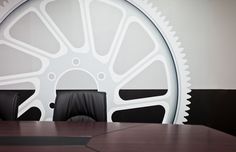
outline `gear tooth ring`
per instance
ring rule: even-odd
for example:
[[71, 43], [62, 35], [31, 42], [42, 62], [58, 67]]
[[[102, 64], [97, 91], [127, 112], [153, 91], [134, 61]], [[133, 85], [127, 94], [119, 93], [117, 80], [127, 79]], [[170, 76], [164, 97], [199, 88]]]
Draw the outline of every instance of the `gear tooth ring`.
[[[31, 0], [27, 1], [23, 0], [18, 0], [14, 1], [3, 1], [0, 19], [0, 49], [3, 48], [9, 52], [3, 51], [0, 59], [9, 56], [11, 51], [15, 57], [23, 61], [16, 66], [0, 72], [0, 88], [9, 88], [13, 86], [18, 88], [35, 89], [35, 94], [28, 99], [19, 106], [19, 116], [32, 107], [37, 107], [42, 113], [40, 120], [52, 120], [53, 110], [50, 106], [55, 99], [56, 93], [56, 89], [94, 89], [107, 92], [107, 110], [108, 121], [112, 121], [112, 116], [114, 112], [124, 110], [161, 105], [165, 109], [165, 113], [162, 123], [182, 123], [186, 121], [185, 117], [186, 113], [189, 95], [189, 73], [185, 67], [186, 61], [183, 56], [182, 49], [179, 45], [176, 38], [164, 19], [148, 1], [136, 0], [117, 0], [113, 1], [107, 0]], [[148, 97], [126, 100], [119, 94], [122, 89], [143, 89], [166, 90], [165, 94]], [[5, 64], [8, 64], [7, 60], [4, 60]]]

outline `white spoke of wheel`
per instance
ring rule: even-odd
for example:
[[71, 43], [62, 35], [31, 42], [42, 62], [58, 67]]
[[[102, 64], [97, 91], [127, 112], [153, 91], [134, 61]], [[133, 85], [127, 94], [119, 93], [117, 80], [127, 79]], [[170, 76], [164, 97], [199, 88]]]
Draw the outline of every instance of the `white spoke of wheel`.
[[160, 61], [164, 63], [165, 69], [166, 67], [166, 65], [164, 61], [164, 57], [162, 56], [157, 56], [146, 62], [146, 65], [142, 65], [137, 68], [136, 71], [135, 71], [127, 77], [118, 85], [117, 86], [114, 91], [114, 95], [116, 100], [113, 101], [118, 105], [123, 104], [129, 104], [145, 102], [148, 103], [148, 102], [152, 102], [152, 100], [155, 100], [157, 102], [162, 102], [164, 101], [166, 103], [171, 104], [171, 102], [170, 98], [172, 97], [171, 94], [174, 91], [170, 89], [171, 87], [169, 86], [171, 86], [168, 76], [167, 79], [167, 93], [161, 96], [151, 97], [139, 99], [129, 100], [125, 101], [121, 99], [120, 100], [119, 92], [127, 83], [133, 79], [148, 67], [148, 66], [157, 61]]
[[[0, 87], [3, 86], [15, 85], [23, 83], [30, 83], [35, 87], [30, 89], [35, 90], [34, 94], [27, 99], [20, 105], [19, 104], [18, 111], [18, 117], [19, 117], [29, 109], [32, 107], [38, 107], [39, 109], [43, 109], [42, 107], [42, 103], [38, 101], [36, 101], [36, 97], [37, 98], [39, 94], [40, 82], [38, 78], [30, 78], [26, 79], [21, 79], [9, 81], [0, 82]], [[45, 114], [44, 110], [41, 110], [43, 116], [44, 114], [45, 116]]]
[[[46, 6], [51, 2], [56, 1], [54, 0], [46, 0], [42, 2], [41, 2], [40, 6], [40, 10], [42, 13], [44, 17], [45, 17], [49, 24], [55, 32], [56, 33], [57, 33], [59, 38], [61, 39], [60, 42], [63, 42], [64, 46], [65, 46], [69, 49], [63, 48], [66, 49], [62, 52], [66, 53], [71, 50], [75, 52], [77, 52], [84, 53], [89, 51], [89, 44], [88, 35], [86, 31], [87, 31], [87, 26], [85, 22], [83, 22], [83, 28], [85, 32], [84, 31], [85, 40], [85, 44], [80, 48], [76, 48], [72, 46], [72, 45], [66, 37], [61, 30], [54, 22], [50, 17], [46, 10]], [[85, 13], [83, 1], [79, 0], [78, 1], [79, 4], [80, 2], [81, 16], [83, 21], [85, 21]], [[65, 23], [68, 24], [73, 24], [71, 23]]]
[[89, 25], [88, 18], [86, 13], [87, 11], [86, 2], [83, 0], [78, 0], [80, 3], [81, 15], [83, 22], [84, 33], [85, 39], [85, 45], [83, 49], [84, 50], [86, 51], [84, 52], [89, 52], [91, 49], [91, 38], [89, 37], [91, 30]]
[[39, 88], [40, 84], [39, 79], [35, 77], [31, 77], [33, 78], [26, 78], [15, 80], [10, 80], [1, 82], [0, 80], [0, 87], [3, 86], [11, 85], [23, 83], [29, 82], [30, 83], [35, 87], [33, 88]]
[[116, 48], [118, 43], [121, 41], [121, 37], [122, 33], [124, 33], [125, 30], [124, 27], [127, 17], [125, 10], [120, 6], [111, 1], [107, 1], [101, 0], [100, 2], [106, 3], [106, 4], [119, 9], [122, 13], [122, 17], [117, 30], [115, 34], [114, 39], [112, 43], [109, 51], [107, 55], [103, 56], [99, 55], [98, 54], [96, 51], [94, 39], [93, 31], [90, 14], [90, 5], [93, 0], [82, 0], [86, 2], [86, 6], [87, 22], [87, 26], [89, 31], [91, 48], [94, 56], [100, 61], [104, 63], [106, 63], [111, 59], [111, 55], [114, 54], [114, 48]]
[[26, 103], [28, 104], [24, 104], [24, 108], [21, 107], [21, 105], [19, 106], [18, 111], [19, 111], [17, 117], [20, 117], [22, 115], [28, 110], [33, 107], [37, 107], [39, 110], [40, 108], [41, 114], [40, 120], [42, 121], [44, 117], [45, 118], [46, 113], [44, 109], [44, 107], [41, 101], [36, 99], [37, 100], [26, 100]]
[[[50, 108], [50, 103], [55, 103], [56, 95], [56, 86], [54, 81], [50, 81], [47, 77], [42, 77], [44, 78], [40, 78], [41, 83], [40, 84], [40, 89], [39, 87], [40, 93], [39, 91], [38, 97], [37, 99], [42, 103], [44, 107], [41, 109], [39, 110], [44, 111], [45, 111], [45, 115], [43, 116], [42, 114], [41, 119], [44, 120], [52, 120], [53, 114], [53, 110], [54, 109]], [[42, 82], [42, 81], [47, 81], [43, 83]]]
[[[53, 28], [45, 19], [37, 9], [33, 7], [31, 7], [16, 17], [14, 19], [7, 27], [4, 31], [4, 37], [13, 43], [17, 45], [27, 49], [35, 52], [41, 55], [46, 56], [52, 58], [56, 58], [64, 54], [66, 49], [65, 44], [64, 46], [60, 39], [57, 35], [56, 32], [54, 32]], [[32, 12], [36, 14], [51, 33], [54, 37], [60, 44], [60, 48], [58, 52], [55, 54], [51, 54], [47, 52], [35, 47], [20, 41], [13, 38], [10, 34], [10, 30], [18, 20], [19, 20], [24, 16], [31, 12]]]
[[153, 63], [156, 61], [159, 61], [164, 63], [164, 57], [159, 55], [160, 56], [151, 57], [153, 56], [151, 56], [146, 59], [145, 59], [138, 64], [132, 69], [128, 72], [130, 74], [126, 74], [126, 76], [121, 79], [120, 78], [119, 84], [116, 89], [117, 91], [119, 90], [126, 84], [130, 81], [137, 76], [147, 68]]
[[153, 106], [158, 106], [158, 105], [162, 106], [165, 110], [165, 116], [169, 111], [169, 106], [164, 100], [162, 101], [161, 102], [160, 98], [152, 97], [147, 99], [150, 101], [148, 103], [146, 102], [147, 98], [143, 99], [137, 99], [140, 100], [146, 100], [143, 102], [130, 104], [128, 105], [120, 105], [110, 109], [109, 110], [107, 116], [108, 114], [108, 121], [111, 122], [112, 114], [117, 111], [124, 110], [128, 110], [137, 108], [141, 108]]
[[[145, 63], [158, 53], [160, 48], [159, 49], [159, 44], [156, 42], [154, 37], [151, 31], [150, 31], [146, 28], [145, 27], [144, 23], [135, 17], [132, 16], [127, 19], [125, 24], [123, 28], [122, 26], [122, 31], [120, 35], [119, 40], [117, 40], [112, 49], [114, 50], [112, 58], [109, 65], [109, 69], [112, 75], [115, 82], [117, 82], [121, 81], [134, 72], [137, 68], [143, 64], [147, 64]], [[132, 23], [136, 23], [140, 25], [143, 27], [150, 37], [154, 43], [155, 45], [154, 49], [144, 58], [126, 72], [124, 74], [120, 75], [119, 75], [115, 73], [113, 67], [114, 69], [114, 64], [118, 54], [120, 48], [125, 35], [129, 27]]]
[[[52, 120], [53, 112], [53, 108], [52, 110], [49, 106], [50, 103], [54, 103], [56, 95], [56, 87], [53, 81], [48, 80], [48, 78], [44, 76], [39, 76], [42, 78], [36, 78], [23, 80], [13, 81], [9, 82], [14, 84], [23, 81], [29, 81], [33, 83], [35, 87], [35, 93], [29, 98], [19, 106], [18, 112], [18, 116], [22, 115], [24, 113], [29, 109], [32, 107], [36, 107], [40, 109], [42, 115], [41, 116], [40, 120]], [[42, 81], [48, 82], [46, 83], [42, 83]]]
[[0, 40], [0, 44], [4, 44], [16, 49], [30, 55], [35, 57], [39, 59], [40, 59], [41, 63], [41, 65], [42, 65], [40, 70], [35, 72], [26, 73], [13, 75], [8, 76], [4, 76], [0, 77], [0, 81], [4, 80], [7, 81], [11, 79], [19, 79], [32, 77], [37, 76], [41, 74], [45, 71], [49, 64], [49, 63], [48, 59], [42, 56], [37, 54], [38, 53], [33, 52], [19, 46], [3, 40]]
[[89, 6], [91, 2], [91, 0], [79, 0], [81, 3], [81, 8], [83, 11], [83, 15], [82, 17], [84, 21], [85, 29], [86, 32], [85, 32], [87, 36], [89, 47], [90, 45], [90, 52], [91, 50], [94, 54], [95, 50], [95, 47], [93, 37], [92, 31], [92, 27], [90, 15], [90, 11]]
[[[114, 100], [113, 100], [118, 109], [114, 108], [116, 109], [111, 110], [111, 115], [114, 111], [118, 110], [131, 109], [139, 107], [146, 107], [155, 105], [159, 105], [163, 106], [165, 110], [165, 114], [163, 119], [163, 123], [168, 122], [168, 117], [174, 110], [175, 106], [173, 106], [177, 100], [176, 98], [175, 100], [175, 93], [176, 91], [174, 85], [171, 80], [170, 73], [166, 73], [167, 79], [167, 93], [163, 95], [159, 96], [149, 97], [136, 99], [128, 100], [122, 100], [119, 95], [119, 92], [122, 87], [126, 84], [133, 79], [154, 62], [158, 61], [162, 62], [165, 67], [165, 69], [169, 69], [164, 56], [160, 55], [156, 55], [156, 56], [151, 58], [143, 64], [141, 64], [137, 67], [135, 71], [126, 77], [121, 82], [117, 87], [114, 92]], [[165, 71], [168, 72], [168, 71], [169, 70]]]
[[172, 98], [170, 95], [166, 94], [165, 95], [153, 97], [144, 98], [136, 99], [125, 101], [121, 99], [120, 98], [115, 100], [119, 104], [114, 107], [116, 108], [113, 108], [109, 109], [108, 114], [108, 121], [111, 122], [112, 114], [117, 111], [124, 110], [128, 110], [138, 108], [142, 108], [154, 106], [162, 106], [165, 110], [165, 114], [162, 123], [168, 123], [168, 116], [173, 113], [173, 110], [170, 102], [169, 102]]
[[[135, 68], [129, 72], [129, 75], [128, 75], [121, 80], [115, 89], [115, 93], [118, 97], [119, 91], [120, 90], [129, 82], [132, 80], [146, 69], [152, 64], [157, 61], [162, 62], [164, 66], [165, 69], [169, 69], [168, 68], [168, 66], [165, 60], [165, 57], [161, 55], [156, 55], [156, 56], [148, 58], [139, 64], [137, 64]], [[167, 83], [167, 87], [168, 91], [167, 91], [166, 95], [168, 95], [174, 92], [174, 90], [170, 89], [176, 84], [172, 84], [171, 82], [171, 78], [170, 76], [171, 74], [167, 71], [169, 70], [166, 70]]]
[[108, 61], [103, 57], [99, 56], [96, 51], [94, 39], [93, 30], [91, 19], [90, 6], [93, 1], [94, 0], [81, 0], [79, 1], [83, 1], [83, 3], [84, 9], [86, 13], [85, 12], [86, 17], [85, 18], [87, 30], [89, 36], [88, 37], [91, 51], [90, 49], [91, 52], [92, 50], [92, 54], [95, 58], [104, 63]]
[[[109, 68], [110, 73], [115, 76], [117, 74], [115, 74], [113, 69], [114, 63], [116, 59], [119, 52], [119, 49], [122, 43], [122, 41], [123, 41], [128, 28], [131, 22], [130, 23], [129, 18], [126, 18], [121, 25], [119, 29], [120, 30], [115, 37], [115, 38], [111, 47], [111, 52], [112, 56], [110, 56], [109, 65], [110, 65]], [[118, 78], [114, 78], [115, 81], [117, 81], [120, 79], [116, 76]]]
[[164, 61], [164, 57], [159, 55], [154, 56], [155, 52], [151, 54], [146, 57], [133, 67], [127, 72], [123, 76], [119, 76], [119, 79], [117, 75], [116, 77], [116, 80], [120, 80], [116, 82], [120, 83], [119, 84], [117, 88], [118, 89], [119, 87], [119, 89], [123, 86], [128, 82], [134, 78], [147, 68], [153, 63], [156, 61], [161, 61], [159, 62], [165, 63]]

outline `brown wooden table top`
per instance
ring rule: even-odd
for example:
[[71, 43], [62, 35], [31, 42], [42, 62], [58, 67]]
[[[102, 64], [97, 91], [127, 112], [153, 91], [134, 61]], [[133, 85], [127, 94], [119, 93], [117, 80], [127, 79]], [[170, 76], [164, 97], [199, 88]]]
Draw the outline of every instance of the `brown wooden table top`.
[[39, 145], [0, 145], [0, 152], [6, 152], [10, 151], [19, 152], [42, 152], [47, 151], [54, 152], [94, 152], [92, 151], [107, 152], [156, 152], [158, 151], [163, 152], [208, 152], [212, 151], [217, 152], [236, 152], [236, 137], [224, 133], [204, 126], [180, 125], [147, 124], [143, 123], [104, 123], [100, 122], [94, 123], [84, 123], [62, 122], [32, 122], [30, 121], [14, 122], [0, 121], [0, 137], [38, 137], [38, 136], [42, 137], [46, 136], [53, 137], [91, 137], [87, 145]]

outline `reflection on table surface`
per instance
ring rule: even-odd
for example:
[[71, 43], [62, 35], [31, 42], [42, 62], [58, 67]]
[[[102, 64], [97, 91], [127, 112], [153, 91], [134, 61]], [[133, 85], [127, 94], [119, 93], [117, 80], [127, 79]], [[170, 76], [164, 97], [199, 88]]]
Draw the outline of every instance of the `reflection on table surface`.
[[60, 144], [50, 144], [44, 141], [45, 144], [35, 145], [29, 143], [34, 143], [33, 141], [22, 145], [0, 145], [0, 151], [16, 151], [20, 152], [25, 151], [68, 151], [105, 151], [109, 152], [118, 151], [173, 151], [185, 152], [190, 151], [194, 152], [199, 151], [203, 152], [207, 151], [236, 152], [236, 139], [235, 137], [213, 129], [204, 126], [184, 125], [151, 124], [145, 123], [108, 123], [102, 122], [88, 123], [66, 122], [39, 122], [25, 121], [19, 122], [15, 121], [2, 121], [0, 124], [0, 139], [4, 141], [4, 137], [9, 138], [9, 136], [19, 138], [25, 137], [32, 138], [39, 137], [43, 138], [48, 137], [48, 139], [62, 140], [65, 136], [66, 138], [77, 137], [89, 137], [88, 143], [83, 145], [79, 144], [67, 144], [66, 140]]

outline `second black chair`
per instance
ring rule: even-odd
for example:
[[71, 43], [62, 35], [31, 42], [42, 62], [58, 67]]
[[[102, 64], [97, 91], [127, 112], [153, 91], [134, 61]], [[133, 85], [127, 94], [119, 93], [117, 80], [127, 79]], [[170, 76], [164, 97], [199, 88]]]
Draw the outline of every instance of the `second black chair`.
[[106, 121], [106, 115], [107, 117], [106, 108], [106, 93], [104, 92], [90, 91], [58, 91], [55, 103], [53, 118], [54, 121], [74, 121], [85, 122], [102, 121]]

